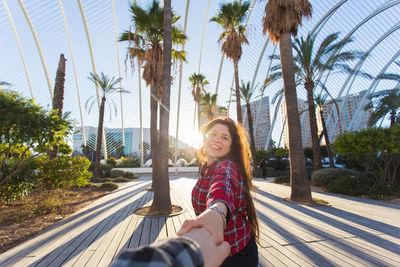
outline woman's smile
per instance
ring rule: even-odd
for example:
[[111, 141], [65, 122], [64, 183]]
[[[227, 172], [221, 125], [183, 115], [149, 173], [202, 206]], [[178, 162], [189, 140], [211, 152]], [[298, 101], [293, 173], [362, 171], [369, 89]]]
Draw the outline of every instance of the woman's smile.
[[207, 162], [210, 163], [222, 157], [227, 155], [230, 151], [232, 140], [229, 130], [229, 128], [225, 125], [220, 124], [216, 124], [206, 133], [205, 138], [205, 153], [207, 158]]

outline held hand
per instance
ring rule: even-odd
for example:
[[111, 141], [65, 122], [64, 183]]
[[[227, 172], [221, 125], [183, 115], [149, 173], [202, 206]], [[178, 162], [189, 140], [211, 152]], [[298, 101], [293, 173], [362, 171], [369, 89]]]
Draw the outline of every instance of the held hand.
[[182, 226], [177, 233], [178, 236], [181, 236], [187, 233], [194, 228], [198, 228], [203, 227], [213, 236], [214, 242], [215, 244], [219, 244], [224, 241], [223, 234], [223, 223], [224, 223], [220, 215], [217, 211], [208, 209], [195, 218], [185, 220]]
[[184, 235], [184, 236], [196, 241], [199, 245], [202, 252], [205, 264], [204, 267], [214, 267], [219, 266], [223, 261], [230, 253], [230, 247], [228, 243], [224, 241], [218, 245], [215, 244], [211, 235], [206, 229], [202, 228], [193, 228], [193, 229]]

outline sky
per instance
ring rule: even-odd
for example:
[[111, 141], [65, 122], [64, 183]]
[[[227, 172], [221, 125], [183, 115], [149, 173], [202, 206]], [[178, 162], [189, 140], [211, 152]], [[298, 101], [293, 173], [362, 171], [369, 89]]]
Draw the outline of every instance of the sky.
[[[86, 100], [97, 93], [93, 83], [87, 79], [90, 72], [103, 72], [111, 77], [122, 77], [121, 87], [131, 92], [122, 96], [117, 94], [109, 97], [104, 127], [120, 128], [123, 120], [125, 127], [140, 127], [140, 98], [142, 99], [143, 127], [149, 127], [150, 103], [149, 88], [141, 81], [141, 98], [139, 92], [138, 67], [132, 69], [126, 59], [127, 46], [123, 43], [117, 43], [116, 40], [122, 32], [132, 26], [128, 0], [80, 0], [31, 0], [19, 1], [3, 0], [0, 4], [0, 80], [13, 84], [9, 87], [30, 99], [32, 90], [35, 102], [51, 109], [51, 101], [49, 86], [54, 86], [59, 57], [61, 53], [67, 57], [64, 111], [70, 111], [77, 125], [81, 125], [81, 112], [84, 126], [97, 126], [97, 112], [95, 108], [90, 114], [84, 108]], [[233, 80], [233, 62], [224, 58], [221, 65], [221, 45], [217, 42], [221, 31], [220, 25], [208, 20], [217, 14], [220, 4], [228, 1], [205, 0], [197, 1], [191, 0], [187, 20], [187, 32], [188, 40], [184, 48], [187, 53], [187, 60], [183, 65], [181, 83], [179, 79], [179, 65], [173, 66], [172, 73], [174, 78], [171, 90], [170, 133], [174, 137], [176, 133], [179, 105], [179, 139], [189, 143], [200, 138], [193, 129], [194, 103], [188, 78], [195, 72], [203, 73], [209, 82], [206, 90], [215, 94], [218, 83], [218, 105], [227, 107]], [[306, 36], [335, 5], [340, 5], [336, 12], [333, 12], [318, 34], [317, 43], [332, 32], [339, 32], [342, 38], [351, 33], [355, 41], [348, 48], [352, 50], [365, 51], [374, 47], [361, 69], [375, 76], [383, 72], [398, 73], [398, 68], [393, 61], [398, 60], [400, 33], [398, 29], [400, 8], [399, 1], [368, 0], [330, 1], [310, 1], [313, 7], [312, 19], [303, 21], [303, 25], [299, 29], [298, 38]], [[245, 82], [250, 81], [256, 85], [262, 84], [266, 76], [270, 62], [269, 56], [274, 53], [274, 46], [262, 32], [261, 20], [264, 15], [265, 1], [253, 0], [251, 4], [246, 34], [250, 45], [243, 45], [243, 54], [239, 64], [239, 79]], [[394, 87], [395, 83], [388, 81], [375, 82], [362, 78], [357, 78], [351, 83], [345, 83], [347, 76], [339, 73], [331, 73], [324, 76], [327, 87], [335, 98], [340, 94], [353, 94], [363, 90], [377, 91]], [[187, 0], [172, 0], [173, 11], [181, 17], [178, 24], [183, 30]], [[264, 92], [271, 99], [282, 86], [282, 81], [277, 81]], [[272, 137], [275, 141], [279, 140], [282, 126], [279, 112]], [[299, 98], [306, 99], [305, 89], [300, 86], [297, 93]], [[139, 6], [146, 8], [151, 4], [150, 0], [137, 1]], [[230, 104], [229, 108], [231, 118], [236, 119], [234, 104]], [[86, 34], [82, 13], [84, 14], [90, 38]], [[113, 109], [114, 102], [118, 112], [117, 116], [110, 114]], [[272, 105], [271, 116], [277, 107]], [[221, 69], [221, 76], [219, 83], [217, 77]], [[70, 36], [71, 48], [69, 44], [67, 30]], [[28, 26], [29, 19], [32, 23], [32, 29]], [[259, 68], [255, 68], [261, 56]], [[64, 22], [62, 9], [64, 11], [66, 24]], [[355, 66], [358, 62], [352, 62], [350, 66]], [[89, 39], [92, 49], [92, 54], [89, 48]], [[35, 42], [33, 31], [38, 38]], [[178, 104], [179, 89], [181, 97]], [[79, 101], [82, 107], [80, 111]]]

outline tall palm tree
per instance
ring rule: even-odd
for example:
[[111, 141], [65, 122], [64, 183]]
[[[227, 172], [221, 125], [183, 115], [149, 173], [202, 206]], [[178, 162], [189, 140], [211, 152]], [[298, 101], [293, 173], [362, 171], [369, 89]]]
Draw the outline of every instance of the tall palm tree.
[[[330, 142], [327, 128], [324, 115], [324, 109], [325, 107], [329, 107], [330, 106], [325, 104], [334, 103], [336, 104], [336, 110], [338, 119], [339, 117], [339, 110], [338, 108], [335, 100], [330, 100], [332, 101], [327, 102], [326, 98], [327, 100], [328, 95], [323, 95], [325, 96], [319, 96], [315, 97], [315, 101], [319, 109], [320, 117], [321, 122], [323, 129], [321, 136], [323, 135], [325, 139], [330, 165], [331, 168], [334, 168], [335, 166], [333, 158], [333, 154], [330, 146]], [[332, 109], [328, 111], [332, 113]]]
[[[55, 85], [54, 90], [54, 94], [53, 99], [52, 108], [61, 118], [63, 111], [64, 89], [65, 77], [65, 72], [66, 60], [64, 56], [64, 54], [60, 54], [59, 64], [57, 69]], [[58, 146], [55, 144], [52, 149], [49, 148], [47, 152], [50, 158], [54, 158], [57, 157], [58, 151]]]
[[172, 21], [171, 0], [164, 0], [163, 21], [163, 58], [162, 71], [163, 69], [162, 78], [162, 92], [161, 97], [162, 105], [160, 109], [160, 126], [159, 152], [159, 162], [155, 162], [159, 165], [159, 175], [154, 184], [154, 198], [150, 210], [150, 215], [168, 215], [172, 210], [170, 195], [170, 191], [168, 171], [169, 147], [169, 120], [170, 98], [171, 76], [171, 64], [172, 42]]
[[242, 79], [242, 83], [240, 87], [239, 87], [241, 99], [245, 102], [247, 113], [249, 131], [250, 141], [250, 145], [252, 156], [253, 162], [255, 162], [255, 150], [256, 152], [255, 146], [255, 142], [253, 125], [253, 121], [252, 116], [251, 107], [250, 103], [256, 90], [256, 87], [251, 88], [251, 84], [249, 80], [246, 84], [245, 84]]
[[[101, 176], [100, 160], [101, 156], [101, 144], [103, 129], [106, 98], [113, 93], [128, 93], [128, 91], [121, 88], [117, 87], [122, 78], [116, 78], [114, 77], [110, 78], [101, 71], [101, 75], [90, 73], [90, 76], [87, 78], [95, 84], [98, 84], [102, 92], [102, 96], [99, 111], [99, 116], [97, 138], [96, 151], [95, 158], [94, 177], [97, 178]], [[94, 95], [86, 101], [85, 106], [89, 113], [91, 109], [96, 100]]]
[[205, 76], [199, 73], [200, 74], [193, 73], [189, 78], [189, 80], [192, 84], [192, 95], [194, 99], [195, 103], [195, 117], [197, 113], [198, 125], [199, 130], [200, 128], [200, 109], [201, 95], [202, 93], [206, 93], [205, 89], [205, 85], [209, 84], [209, 82], [207, 81]]
[[[302, 84], [303, 83], [307, 93], [307, 98], [309, 114], [310, 128], [312, 143], [313, 153], [314, 169], [317, 170], [322, 168], [317, 125], [314, 97], [314, 92], [318, 84], [329, 95], [328, 91], [324, 85], [319, 79], [327, 71], [331, 71], [335, 70], [346, 73], [352, 73], [352, 68], [348, 65], [346, 63], [353, 60], [361, 58], [364, 53], [357, 51], [342, 51], [345, 47], [353, 41], [350, 37], [342, 40], [338, 40], [339, 34], [338, 32], [327, 35], [318, 48], [316, 44], [316, 34], [309, 33], [306, 38], [296, 38], [293, 47], [297, 53], [295, 57], [295, 63], [300, 70], [299, 74], [299, 78]], [[364, 73], [357, 73], [360, 75]]]
[[[390, 114], [390, 128], [396, 123], [400, 123], [400, 89], [394, 88], [395, 89], [384, 90], [373, 94], [369, 97], [370, 101], [364, 108], [367, 111], [372, 110], [368, 123], [370, 127], [371, 126], [375, 125], [378, 121], [385, 118], [387, 114]], [[374, 99], [378, 99], [378, 102], [375, 106], [373, 102]]]
[[287, 1], [273, 0], [269, 0], [265, 7], [265, 15], [262, 20], [263, 28], [263, 33], [269, 32], [270, 37], [273, 42], [279, 42], [285, 95], [289, 135], [290, 174], [291, 186], [291, 194], [290, 199], [295, 202], [312, 203], [310, 184], [306, 170], [301, 135], [301, 130], [298, 109], [292, 49], [292, 42], [291, 35], [297, 36], [298, 25], [302, 23], [302, 16], [311, 17], [311, 4], [306, 0]]
[[[131, 62], [132, 68], [135, 57], [138, 61], [139, 68], [144, 63], [143, 78], [151, 89], [150, 100], [150, 109], [151, 113], [150, 122], [151, 149], [152, 165], [153, 170], [152, 179], [153, 185], [159, 174], [159, 168], [158, 147], [159, 143], [157, 127], [158, 115], [158, 104], [162, 96], [163, 86], [162, 88], [163, 70], [163, 47], [164, 9], [160, 7], [158, 2], [154, 0], [149, 8], [146, 11], [134, 3], [130, 3], [130, 11], [132, 14], [132, 21], [134, 25], [135, 32], [127, 31], [123, 32], [119, 40], [129, 42], [129, 46], [127, 52]], [[171, 11], [171, 25], [172, 44], [183, 44], [187, 38], [178, 27], [174, 25], [180, 17], [176, 15]], [[185, 60], [185, 52], [172, 49], [171, 53], [174, 60]]]
[[228, 58], [232, 60], [234, 65], [234, 74], [236, 90], [236, 104], [237, 118], [238, 122], [242, 123], [242, 119], [239, 88], [239, 82], [238, 63], [242, 54], [242, 43], [248, 44], [248, 41], [245, 35], [245, 28], [242, 23], [245, 22], [250, 4], [251, 3], [247, 1], [241, 4], [237, 0], [232, 3], [221, 3], [219, 11], [217, 15], [210, 19], [210, 21], [216, 22], [222, 26], [223, 30], [219, 38], [219, 42], [223, 41], [221, 49], [222, 53]]

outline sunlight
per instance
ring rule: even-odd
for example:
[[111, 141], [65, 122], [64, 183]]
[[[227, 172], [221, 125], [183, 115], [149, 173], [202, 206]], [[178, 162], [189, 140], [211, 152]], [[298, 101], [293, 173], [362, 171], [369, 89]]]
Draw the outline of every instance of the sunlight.
[[178, 138], [182, 141], [191, 146], [197, 149], [200, 148], [203, 142], [203, 138], [201, 134], [197, 129], [195, 130], [194, 130], [190, 127], [186, 128], [182, 128], [182, 134], [181, 132], [182, 137]]

